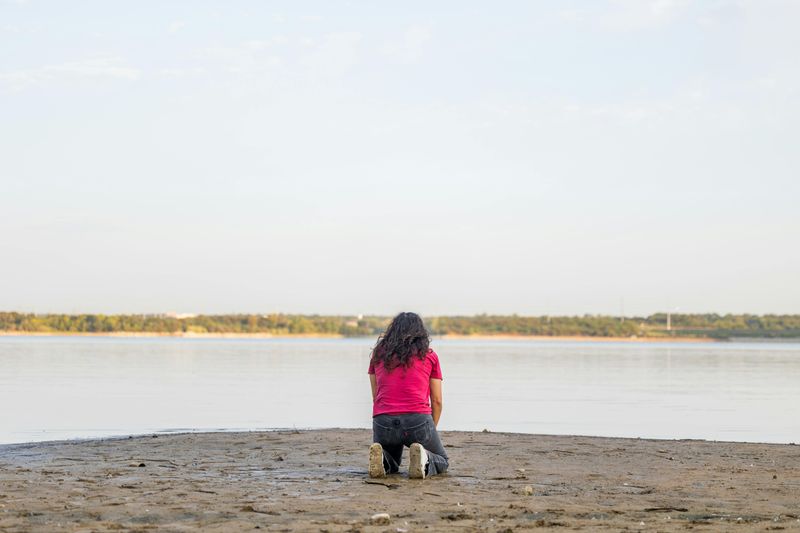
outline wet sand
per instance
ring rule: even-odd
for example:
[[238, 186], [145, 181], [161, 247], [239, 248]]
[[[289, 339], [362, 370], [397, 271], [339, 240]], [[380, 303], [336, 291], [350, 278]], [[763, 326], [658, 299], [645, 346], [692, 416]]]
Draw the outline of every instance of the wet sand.
[[[311, 531], [510, 531], [539, 528], [623, 531], [750, 531], [781, 530], [800, 531], [800, 446], [692, 441], [667, 441], [490, 433], [441, 432], [451, 460], [451, 473], [421, 481], [399, 474], [380, 480], [368, 480], [366, 459], [371, 434], [367, 429], [161, 435], [114, 439], [0, 446], [0, 531]], [[389, 523], [371, 523], [375, 513], [389, 513]]]

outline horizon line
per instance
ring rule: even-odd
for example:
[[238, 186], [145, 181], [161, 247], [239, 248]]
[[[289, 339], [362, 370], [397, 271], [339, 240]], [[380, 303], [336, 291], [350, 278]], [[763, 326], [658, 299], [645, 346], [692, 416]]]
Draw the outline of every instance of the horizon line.
[[[307, 316], [377, 318], [389, 318], [398, 314], [397, 312], [385, 314], [381, 313], [337, 313], [272, 311], [268, 312], [177, 312], [171, 311], [149, 312], [83, 312], [25, 311], [0, 309], [0, 314], [41, 315], [59, 315], [76, 316], [80, 315], [109, 316], [146, 316], [185, 319], [203, 316], [260, 316], [264, 317], [276, 315], [291, 316]], [[645, 314], [609, 313], [540, 314], [513, 313], [438, 313], [432, 314], [416, 313], [423, 317], [437, 318], [446, 317], [521, 317], [526, 318], [551, 317], [601, 317], [624, 318], [645, 318], [657, 315], [708, 315], [731, 316], [799, 316], [800, 312], [790, 313], [768, 312], [764, 313], [748, 312], [739, 312], [660, 310]]]

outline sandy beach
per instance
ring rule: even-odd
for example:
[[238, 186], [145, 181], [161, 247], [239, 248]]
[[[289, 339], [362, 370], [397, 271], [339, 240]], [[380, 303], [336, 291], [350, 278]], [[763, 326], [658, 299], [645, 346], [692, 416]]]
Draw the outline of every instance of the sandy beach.
[[[693, 441], [673, 441], [490, 433], [442, 432], [452, 462], [449, 474], [420, 481], [401, 474], [373, 481], [366, 476], [366, 457], [371, 434], [367, 429], [265, 432], [152, 435], [115, 439], [10, 445], [0, 446], [0, 532], [51, 531], [365, 531], [511, 531], [536, 528], [621, 531], [727, 531], [800, 530], [800, 446]], [[377, 513], [388, 513], [390, 519], [379, 524], [371, 519]]]
[[[211, 333], [177, 332], [173, 333], [149, 332], [28, 332], [0, 330], [0, 337], [89, 337], [130, 338], [176, 338], [199, 339], [341, 339], [352, 338], [361, 339], [368, 338], [374, 341], [374, 337], [347, 337], [337, 334], [301, 334], [281, 335], [265, 333]], [[673, 343], [702, 343], [725, 342], [718, 339], [707, 337], [660, 337], [566, 336], [520, 335], [497, 334], [499, 335], [433, 335], [431, 339], [493, 341], [545, 341], [578, 342]], [[757, 342], [765, 339], [756, 338]]]

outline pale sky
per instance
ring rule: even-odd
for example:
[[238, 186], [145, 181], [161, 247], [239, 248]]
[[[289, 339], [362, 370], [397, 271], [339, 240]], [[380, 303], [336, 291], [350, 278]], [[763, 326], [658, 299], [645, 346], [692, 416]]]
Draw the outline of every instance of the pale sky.
[[800, 313], [800, 31], [800, 2], [764, 0], [677, 0], [450, 2], [88, 1], [0, 0], [0, 310], [47, 312], [247, 312], [471, 314], [475, 313], [574, 314], [643, 314], [677, 308], [684, 312]]

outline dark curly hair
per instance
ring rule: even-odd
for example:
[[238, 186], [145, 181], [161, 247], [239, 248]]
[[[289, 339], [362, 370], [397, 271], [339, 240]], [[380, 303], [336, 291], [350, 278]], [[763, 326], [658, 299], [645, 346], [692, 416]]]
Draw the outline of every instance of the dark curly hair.
[[430, 339], [421, 317], [415, 313], [407, 312], [402, 312], [395, 317], [385, 331], [379, 337], [372, 354], [372, 360], [374, 364], [381, 363], [389, 373], [395, 368], [402, 366], [407, 368], [411, 363], [413, 357], [424, 359], [429, 350]]

